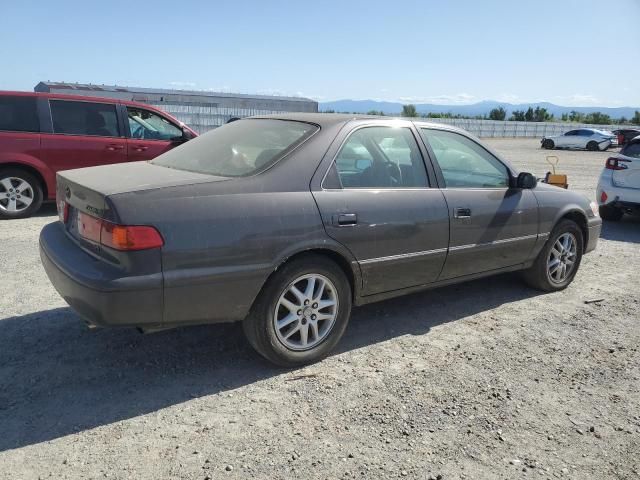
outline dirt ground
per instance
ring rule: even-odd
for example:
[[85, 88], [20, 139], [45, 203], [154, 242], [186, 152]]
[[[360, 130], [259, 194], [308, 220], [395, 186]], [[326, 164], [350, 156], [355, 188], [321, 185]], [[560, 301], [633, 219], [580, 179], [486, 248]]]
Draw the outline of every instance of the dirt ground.
[[[640, 221], [637, 217], [605, 225], [597, 251], [585, 257], [573, 286], [561, 293], [543, 295], [524, 286], [515, 275], [505, 275], [404, 297], [356, 309], [338, 352], [319, 364], [291, 371], [272, 368], [249, 348], [237, 324], [188, 328], [142, 336], [134, 330], [88, 330], [50, 286], [38, 258], [37, 239], [42, 225], [55, 220], [53, 207], [48, 207], [36, 218], [0, 223], [0, 478], [17, 479], [111, 478], [116, 479], [349, 479], [406, 478], [415, 479], [504, 479], [527, 478], [622, 479], [640, 478]], [[556, 152], [573, 188], [592, 198], [606, 152]], [[545, 153], [535, 139], [492, 139], [487, 142], [521, 168], [543, 176]]]

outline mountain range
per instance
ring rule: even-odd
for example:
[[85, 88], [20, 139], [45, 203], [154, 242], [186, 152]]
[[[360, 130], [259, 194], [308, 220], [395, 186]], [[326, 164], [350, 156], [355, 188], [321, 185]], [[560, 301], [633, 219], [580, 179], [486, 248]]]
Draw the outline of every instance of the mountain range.
[[[548, 112], [558, 118], [564, 113], [574, 111], [582, 113], [600, 112], [616, 119], [624, 116], [628, 119], [634, 116], [635, 111], [640, 109], [640, 107], [565, 107], [546, 102], [514, 104], [488, 100], [472, 104], [462, 105], [420, 104], [415, 104], [416, 109], [419, 114], [436, 113], [448, 113], [466, 116], [488, 115], [491, 109], [502, 107], [507, 111], [507, 119], [515, 109], [525, 111], [530, 107], [534, 108], [539, 107], [546, 108]], [[371, 100], [356, 100], [346, 99], [319, 103], [319, 111], [333, 110], [337, 112], [364, 113], [374, 110], [383, 112], [389, 115], [399, 114], [402, 110], [403, 103]]]

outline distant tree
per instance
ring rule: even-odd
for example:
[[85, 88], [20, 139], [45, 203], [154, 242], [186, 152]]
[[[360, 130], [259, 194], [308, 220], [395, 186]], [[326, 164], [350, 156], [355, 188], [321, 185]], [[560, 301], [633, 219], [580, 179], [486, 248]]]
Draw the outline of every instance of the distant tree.
[[569, 120], [569, 115], [567, 113], [563, 113], [561, 116], [561, 121], [566, 122]]
[[569, 115], [569, 119], [571, 122], [578, 123], [584, 123], [584, 121], [585, 115], [579, 112], [575, 111], [572, 110]]
[[629, 123], [628, 119], [624, 116], [623, 116], [618, 119], [615, 120], [614, 123], [621, 124], [625, 124]]
[[631, 123], [636, 125], [640, 125], [640, 111], [637, 111], [636, 109], [634, 116], [631, 120]]
[[499, 121], [505, 120], [506, 116], [506, 111], [503, 107], [499, 107], [491, 110], [489, 114], [489, 119], [494, 120], [501, 120]]
[[367, 116], [368, 115], [385, 116], [385, 113], [383, 111], [371, 110], [367, 112]]
[[533, 112], [533, 121], [538, 122], [550, 121], [553, 120], [553, 115], [552, 115], [548, 113], [546, 108], [541, 107], [537, 106]]
[[403, 105], [402, 110], [401, 116], [404, 117], [418, 117], [418, 114], [415, 105], [411, 104], [407, 104], [409, 105]]
[[612, 124], [611, 118], [609, 115], [598, 112], [591, 112], [584, 117], [584, 123], [601, 125]]
[[532, 107], [529, 107], [525, 113], [525, 121], [533, 121], [534, 119], [534, 112]]
[[335, 110], [329, 109], [330, 110], [325, 110], [320, 113], [336, 113]]
[[517, 110], [513, 111], [511, 116], [508, 120], [515, 121], [524, 121], [526, 120], [525, 116], [525, 112], [522, 110]]

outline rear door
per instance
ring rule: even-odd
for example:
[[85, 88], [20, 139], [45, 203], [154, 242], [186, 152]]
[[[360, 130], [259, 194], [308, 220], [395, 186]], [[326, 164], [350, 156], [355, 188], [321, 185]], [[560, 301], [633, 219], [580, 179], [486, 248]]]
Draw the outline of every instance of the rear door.
[[368, 295], [431, 283], [438, 278], [446, 257], [449, 231], [449, 221], [446, 203], [440, 189], [430, 187], [422, 152], [416, 139], [417, 133], [409, 122], [378, 122], [374, 124], [363, 124], [342, 133], [328, 153], [332, 160], [321, 187], [312, 189], [328, 234], [349, 249], [357, 260], [363, 276], [363, 294]]
[[[615, 186], [626, 188], [640, 189], [640, 142], [634, 142], [626, 145], [622, 150], [618, 156], [618, 165], [620, 169], [612, 171], [612, 181]], [[625, 200], [623, 197], [621, 200]]]
[[181, 143], [183, 132], [181, 128], [166, 118], [150, 110], [138, 107], [126, 106], [128, 136], [127, 143], [127, 155], [129, 161], [139, 161], [152, 159], [178, 145]]
[[118, 120], [116, 105], [112, 103], [76, 100], [52, 99], [49, 102], [51, 116], [52, 132], [42, 133], [41, 140], [42, 155], [45, 161], [54, 172], [71, 169], [123, 162], [126, 161], [126, 141], [122, 130], [122, 126]]
[[500, 160], [471, 138], [456, 132], [430, 128], [421, 128], [422, 135], [431, 149], [449, 211], [450, 221], [450, 232], [449, 251], [440, 281], [517, 265], [527, 261], [537, 239], [538, 227], [538, 204], [531, 190], [512, 188], [510, 171]]

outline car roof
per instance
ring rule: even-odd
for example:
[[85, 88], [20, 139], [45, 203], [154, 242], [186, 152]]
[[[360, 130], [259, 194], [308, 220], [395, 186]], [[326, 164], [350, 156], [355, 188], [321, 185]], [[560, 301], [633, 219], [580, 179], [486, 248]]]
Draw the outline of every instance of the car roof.
[[308, 113], [298, 112], [284, 113], [277, 114], [258, 115], [247, 118], [258, 119], [272, 119], [298, 121], [317, 124], [321, 127], [330, 126], [351, 121], [366, 120], [383, 122], [396, 121], [405, 121], [417, 123], [421, 126], [426, 126], [443, 129], [462, 132], [469, 136], [469, 133], [461, 129], [448, 124], [431, 122], [424, 118], [418, 117], [383, 116], [375, 115], [339, 113]]
[[0, 91], [0, 96], [15, 96], [36, 97], [40, 97], [56, 99], [63, 99], [85, 101], [89, 102], [93, 101], [117, 104], [121, 104], [142, 107], [152, 110], [158, 110], [156, 107], [146, 104], [138, 102], [115, 98], [103, 97], [97, 96], [60, 94], [58, 93], [40, 92], [19, 91]]

